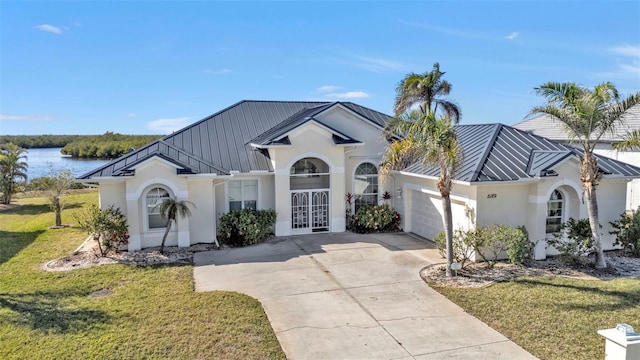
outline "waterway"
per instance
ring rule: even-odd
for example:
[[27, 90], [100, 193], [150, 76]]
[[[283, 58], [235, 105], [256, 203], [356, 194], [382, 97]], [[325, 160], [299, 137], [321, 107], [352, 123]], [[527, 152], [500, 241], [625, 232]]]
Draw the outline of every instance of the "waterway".
[[77, 159], [65, 156], [60, 153], [61, 148], [34, 148], [28, 149], [27, 156], [28, 169], [27, 174], [29, 179], [48, 175], [50, 171], [50, 166], [57, 170], [63, 169], [71, 171], [74, 177], [80, 176], [107, 163], [109, 160], [91, 159]]

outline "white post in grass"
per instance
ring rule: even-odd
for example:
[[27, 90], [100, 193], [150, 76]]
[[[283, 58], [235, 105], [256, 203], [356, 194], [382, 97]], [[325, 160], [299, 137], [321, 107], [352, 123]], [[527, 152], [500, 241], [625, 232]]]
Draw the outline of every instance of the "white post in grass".
[[610, 329], [598, 330], [598, 334], [606, 338], [605, 347], [605, 360], [636, 360], [640, 359], [640, 333], [635, 332], [633, 328], [627, 324], [619, 324], [614, 328]]

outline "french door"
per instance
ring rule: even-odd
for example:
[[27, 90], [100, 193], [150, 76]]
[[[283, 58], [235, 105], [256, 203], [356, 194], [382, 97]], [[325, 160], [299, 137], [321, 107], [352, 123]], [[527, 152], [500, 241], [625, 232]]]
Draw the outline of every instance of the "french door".
[[324, 231], [329, 231], [329, 189], [315, 189], [311, 190], [291, 190], [291, 218], [292, 234], [301, 234]]

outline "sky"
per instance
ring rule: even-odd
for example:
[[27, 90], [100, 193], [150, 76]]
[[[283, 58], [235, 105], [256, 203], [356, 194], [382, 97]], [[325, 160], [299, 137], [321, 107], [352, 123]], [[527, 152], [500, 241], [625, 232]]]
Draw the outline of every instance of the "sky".
[[101, 134], [108, 131], [126, 134], [167, 134], [243, 100], [301, 100], [350, 101], [392, 115], [397, 82], [410, 72], [425, 73], [437, 62], [453, 89], [448, 97], [461, 107], [463, 124], [500, 122], [511, 125], [523, 120], [533, 106], [544, 104], [544, 99], [535, 95], [533, 88], [549, 81], [569, 81], [590, 87], [606, 81], [613, 82], [624, 96], [640, 91], [640, 1], [393, 1], [360, 1], [352, 2], [306, 1], [253, 2], [189, 1], [22, 1], [0, 0], [0, 135], [75, 134]]

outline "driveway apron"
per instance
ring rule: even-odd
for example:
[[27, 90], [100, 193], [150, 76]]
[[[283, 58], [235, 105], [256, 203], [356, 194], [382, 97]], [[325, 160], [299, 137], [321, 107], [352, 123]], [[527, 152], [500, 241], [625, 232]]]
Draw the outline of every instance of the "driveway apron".
[[511, 359], [536, 359], [532, 355], [460, 308], [425, 284], [419, 277], [419, 271], [425, 266], [443, 261], [430, 244], [404, 234], [376, 234], [364, 235], [344, 233], [309, 235], [281, 238], [245, 248], [219, 250], [196, 254], [194, 272], [196, 291], [226, 290], [240, 292], [256, 298], [261, 302], [288, 359]]

